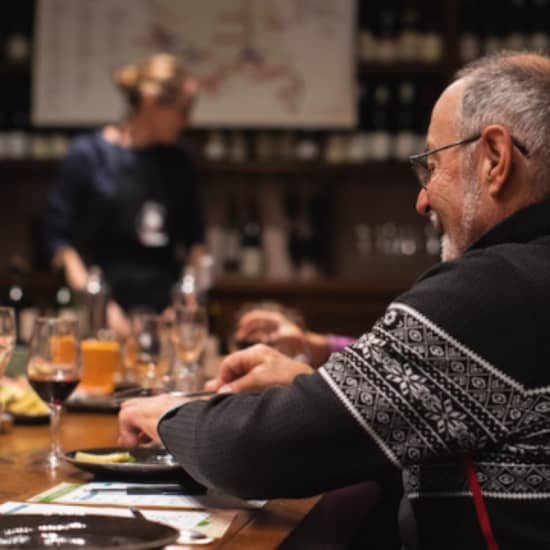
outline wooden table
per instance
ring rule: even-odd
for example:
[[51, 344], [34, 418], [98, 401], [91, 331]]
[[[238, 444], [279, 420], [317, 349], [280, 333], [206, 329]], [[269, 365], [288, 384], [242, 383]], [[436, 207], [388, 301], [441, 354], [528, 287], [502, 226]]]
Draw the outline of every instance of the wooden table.
[[[91, 479], [91, 474], [83, 472], [67, 464], [54, 474], [35, 469], [29, 465], [34, 454], [47, 448], [49, 441], [49, 429], [47, 425], [38, 426], [16, 426], [7, 434], [0, 434], [0, 457], [8, 458], [13, 462], [0, 465], [0, 502], [11, 500], [22, 501], [63, 481], [84, 482]], [[220, 549], [258, 550], [278, 548], [287, 537], [315, 505], [319, 500], [319, 496], [305, 499], [270, 501], [261, 511], [239, 511], [226, 536], [205, 547]], [[111, 446], [116, 445], [118, 433], [117, 419], [115, 415], [103, 414], [82, 414], [65, 412], [61, 418], [60, 438], [62, 447], [67, 450], [91, 447]], [[289, 542], [293, 548], [307, 548], [300, 537]]]

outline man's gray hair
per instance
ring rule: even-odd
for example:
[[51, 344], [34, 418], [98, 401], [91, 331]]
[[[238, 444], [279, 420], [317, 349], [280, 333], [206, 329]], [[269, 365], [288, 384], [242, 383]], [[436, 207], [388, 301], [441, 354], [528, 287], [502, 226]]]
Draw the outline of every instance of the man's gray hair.
[[466, 138], [476, 134], [490, 124], [500, 124], [508, 128], [511, 134], [528, 149], [530, 158], [529, 169], [533, 185], [532, 192], [532, 200], [540, 200], [550, 196], [550, 57], [531, 53], [502, 51], [479, 59], [467, 65], [455, 73], [455, 80], [465, 79], [465, 84], [462, 108], [458, 121], [461, 137]]

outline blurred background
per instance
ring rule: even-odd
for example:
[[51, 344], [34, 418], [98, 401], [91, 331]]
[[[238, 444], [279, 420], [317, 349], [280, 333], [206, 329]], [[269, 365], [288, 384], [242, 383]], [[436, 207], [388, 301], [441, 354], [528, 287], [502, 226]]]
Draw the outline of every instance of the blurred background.
[[[225, 339], [236, 311], [246, 302], [270, 299], [298, 309], [311, 329], [357, 335], [365, 331], [393, 297], [406, 290], [419, 274], [438, 261], [439, 241], [414, 208], [417, 185], [407, 162], [408, 155], [421, 151], [432, 105], [456, 69], [466, 62], [498, 48], [547, 50], [549, 42], [550, 0], [459, 1], [395, 0], [303, 0], [272, 2], [218, 0], [217, 38], [226, 43], [225, 58], [235, 53], [246, 66], [239, 85], [252, 69], [264, 78], [278, 78], [285, 71], [294, 71], [294, 85], [321, 89], [334, 85], [334, 68], [342, 68], [334, 89], [349, 103], [338, 117], [308, 115], [307, 103], [314, 94], [298, 96], [292, 87], [272, 88], [280, 101], [299, 101], [284, 112], [240, 101], [230, 76], [201, 65], [201, 32], [213, 33], [211, 25], [194, 24], [192, 40], [178, 42], [177, 24], [205, 16], [194, 1], [112, 1], [107, 4], [118, 12], [105, 15], [105, 1], [72, 0], [70, 13], [64, 0], [23, 0], [2, 4], [0, 23], [0, 73], [1, 77], [0, 134], [0, 283], [2, 302], [21, 311], [50, 312], [64, 308], [63, 285], [45, 262], [39, 244], [40, 219], [44, 212], [48, 188], [72, 136], [103, 121], [69, 114], [47, 108], [57, 86], [65, 92], [76, 77], [90, 105], [106, 100], [103, 96], [94, 99], [93, 42], [111, 36], [113, 52], [120, 58], [126, 50], [117, 48], [118, 30], [148, 20], [148, 34], [139, 38], [142, 51], [165, 50], [182, 54], [191, 71], [204, 69], [204, 89], [208, 92], [222, 85], [232, 105], [199, 103], [195, 124], [183, 137], [198, 165], [209, 249], [214, 259], [214, 281], [209, 298], [216, 325], [211, 327]], [[284, 46], [245, 31], [262, 22], [288, 38]], [[330, 57], [314, 43], [325, 35], [329, 41], [336, 35]], [[294, 57], [309, 67], [302, 75], [291, 62]], [[76, 112], [82, 98], [72, 89], [70, 99]], [[267, 97], [270, 89], [250, 86], [248, 91]], [[105, 56], [106, 75], [112, 60]], [[291, 16], [293, 27], [285, 36]]]

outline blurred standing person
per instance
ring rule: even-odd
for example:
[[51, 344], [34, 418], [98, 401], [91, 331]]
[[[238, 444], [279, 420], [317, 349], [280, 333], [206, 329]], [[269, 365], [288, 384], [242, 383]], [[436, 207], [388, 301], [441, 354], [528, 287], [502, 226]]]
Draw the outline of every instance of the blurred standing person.
[[122, 66], [113, 73], [113, 80], [128, 104], [127, 115], [120, 121], [75, 137], [50, 189], [44, 227], [46, 252], [53, 266], [64, 270], [67, 281], [71, 288], [78, 291], [85, 288], [88, 278], [88, 265], [100, 266], [111, 289], [111, 298], [107, 310], [108, 325], [124, 335], [128, 328], [126, 312], [139, 305], [160, 312], [170, 305], [170, 290], [181, 270], [182, 261], [196, 265], [203, 253], [204, 230], [196, 171], [189, 155], [180, 143], [181, 132], [188, 126], [190, 114], [198, 91], [198, 83], [183, 67], [177, 58], [171, 54], [157, 53], [139, 63]]

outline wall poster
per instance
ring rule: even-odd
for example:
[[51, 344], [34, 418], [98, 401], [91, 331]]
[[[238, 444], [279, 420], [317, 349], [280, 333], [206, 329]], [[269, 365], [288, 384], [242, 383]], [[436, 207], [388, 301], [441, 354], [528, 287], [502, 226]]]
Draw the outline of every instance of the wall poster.
[[354, 44], [355, 36], [355, 0], [37, 0], [36, 29], [33, 83], [33, 123], [37, 125], [84, 126], [106, 123], [121, 117], [123, 104], [110, 78], [112, 70], [122, 64], [135, 61], [155, 51], [167, 51], [180, 55], [189, 70], [201, 79], [201, 93], [194, 116], [194, 124], [199, 127], [215, 126], [344, 128], [354, 126], [356, 121]]

